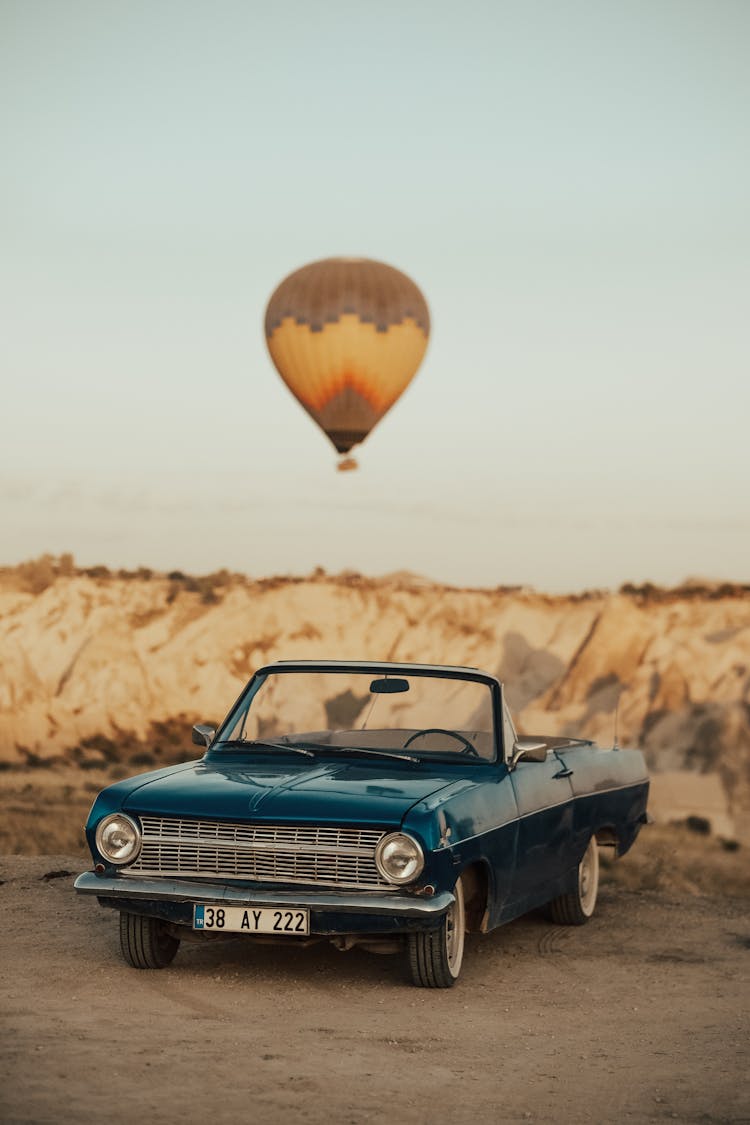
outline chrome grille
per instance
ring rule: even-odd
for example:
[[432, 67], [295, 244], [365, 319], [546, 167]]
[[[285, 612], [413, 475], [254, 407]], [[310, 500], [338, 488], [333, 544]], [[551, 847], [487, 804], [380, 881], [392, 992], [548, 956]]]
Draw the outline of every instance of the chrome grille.
[[137, 860], [126, 868], [124, 873], [189, 877], [215, 876], [264, 882], [278, 882], [358, 889], [390, 887], [379, 875], [374, 860], [375, 847], [385, 833], [377, 829], [371, 829], [231, 823], [150, 816], [141, 816], [142, 846]]

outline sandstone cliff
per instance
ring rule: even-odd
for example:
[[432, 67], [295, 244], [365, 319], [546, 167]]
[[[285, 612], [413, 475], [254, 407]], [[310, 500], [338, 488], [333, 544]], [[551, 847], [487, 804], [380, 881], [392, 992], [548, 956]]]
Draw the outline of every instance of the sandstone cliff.
[[187, 730], [193, 721], [220, 719], [255, 667], [271, 659], [328, 657], [409, 660], [476, 665], [503, 678], [520, 731], [580, 734], [611, 746], [619, 699], [619, 743], [642, 746], [655, 772], [689, 770], [708, 795], [719, 781], [741, 835], [747, 835], [750, 810], [750, 588], [690, 586], [674, 591], [624, 589], [619, 593], [596, 592], [576, 597], [553, 597], [526, 590], [465, 590], [430, 585], [404, 574], [377, 581], [350, 575], [254, 581], [224, 574], [201, 580], [139, 572], [123, 578], [98, 568], [88, 573], [54, 566], [45, 581], [30, 581], [28, 567], [0, 572], [0, 762], [21, 766], [66, 761], [94, 767], [123, 757], [143, 764], [193, 755]]

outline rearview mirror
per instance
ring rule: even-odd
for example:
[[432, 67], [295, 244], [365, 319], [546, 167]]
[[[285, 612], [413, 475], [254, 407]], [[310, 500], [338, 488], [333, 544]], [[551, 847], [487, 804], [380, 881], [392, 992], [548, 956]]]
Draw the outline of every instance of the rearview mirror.
[[394, 694], [410, 691], [410, 686], [408, 680], [401, 678], [385, 678], [373, 680], [370, 685], [370, 692], [377, 694]]
[[198, 746], [209, 747], [216, 733], [215, 727], [208, 724], [195, 724], [192, 728], [192, 742]]
[[526, 738], [519, 738], [514, 744], [513, 750], [509, 767], [511, 771], [515, 768], [519, 761], [524, 760], [532, 762], [542, 762], [546, 761], [547, 753], [547, 744], [544, 742]]

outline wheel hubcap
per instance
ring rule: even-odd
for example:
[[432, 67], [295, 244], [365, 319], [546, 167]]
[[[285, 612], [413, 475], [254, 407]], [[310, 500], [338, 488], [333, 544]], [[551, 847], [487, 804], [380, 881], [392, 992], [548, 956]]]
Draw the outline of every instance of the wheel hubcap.
[[452, 976], [457, 976], [460, 970], [463, 953], [465, 926], [463, 893], [460, 884], [456, 884], [456, 899], [446, 915], [446, 927], [445, 936], [447, 961]]
[[587, 898], [590, 880], [589, 864], [585, 862], [582, 866], [580, 884], [581, 894], [583, 898]]
[[579, 868], [579, 895], [582, 911], [589, 917], [593, 911], [596, 901], [598, 886], [598, 854], [596, 850], [596, 843], [592, 839], [581, 861]]

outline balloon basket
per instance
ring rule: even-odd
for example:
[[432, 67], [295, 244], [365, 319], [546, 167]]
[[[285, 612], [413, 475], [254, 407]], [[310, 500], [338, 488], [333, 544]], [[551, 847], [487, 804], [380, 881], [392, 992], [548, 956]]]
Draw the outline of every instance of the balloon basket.
[[356, 470], [358, 467], [358, 463], [354, 457], [344, 457], [337, 463], [337, 471], [342, 472], [346, 472]]

